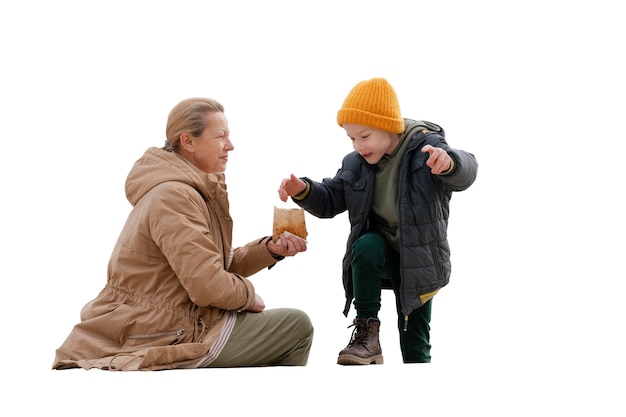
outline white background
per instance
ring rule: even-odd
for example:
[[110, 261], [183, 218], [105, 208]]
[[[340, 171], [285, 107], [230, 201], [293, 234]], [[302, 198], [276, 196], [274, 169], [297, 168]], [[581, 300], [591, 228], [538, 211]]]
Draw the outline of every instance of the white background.
[[[4, 2], [0, 6], [0, 133], [3, 138], [1, 228], [3, 361], [0, 394], [11, 415], [29, 415], [39, 409], [71, 415], [188, 414], [270, 415], [379, 414], [396, 410], [407, 415], [563, 415], [567, 412], [608, 416], [624, 414], [623, 268], [624, 203], [622, 198], [625, 100], [624, 25], [616, 1], [461, 2], [349, 1], [269, 1], [38, 1]], [[385, 365], [343, 368], [335, 364], [338, 351], [349, 341], [351, 316], [344, 318], [340, 269], [348, 228], [347, 216], [322, 221], [307, 214], [309, 251], [252, 278], [268, 307], [299, 307], [310, 314], [316, 331], [308, 367], [115, 373], [93, 370], [51, 371], [54, 354], [78, 319], [80, 308], [104, 287], [108, 257], [130, 209], [123, 185], [131, 165], [149, 146], [163, 146], [166, 115], [179, 100], [195, 96], [214, 97], [225, 105], [235, 149], [230, 158], [227, 175], [237, 245], [271, 233], [273, 206], [288, 207], [275, 193], [282, 178], [292, 173], [318, 180], [334, 175], [351, 144], [334, 119], [352, 85], [373, 77], [386, 77], [396, 89], [404, 117], [429, 120], [444, 127], [449, 145], [475, 153], [480, 165], [476, 184], [452, 198], [449, 232], [453, 266], [452, 282], [434, 299], [432, 324], [433, 362], [429, 365], [401, 365], [392, 294], [384, 294], [381, 335]]]

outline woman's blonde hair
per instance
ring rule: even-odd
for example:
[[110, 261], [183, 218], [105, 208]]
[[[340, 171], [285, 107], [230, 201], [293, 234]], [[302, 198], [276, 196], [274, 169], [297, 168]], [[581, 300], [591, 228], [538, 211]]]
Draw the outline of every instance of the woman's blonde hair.
[[224, 112], [224, 106], [212, 98], [189, 98], [178, 103], [169, 113], [166, 128], [166, 142], [163, 149], [176, 151], [179, 147], [181, 134], [187, 132], [196, 137], [201, 135], [207, 125], [205, 115], [210, 112]]

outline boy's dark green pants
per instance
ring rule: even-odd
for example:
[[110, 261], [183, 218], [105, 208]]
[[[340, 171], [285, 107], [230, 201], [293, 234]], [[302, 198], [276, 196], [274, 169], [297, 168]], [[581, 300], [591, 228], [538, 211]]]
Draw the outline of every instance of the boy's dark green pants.
[[401, 351], [404, 363], [422, 363], [431, 361], [430, 328], [432, 298], [421, 307], [413, 311], [409, 316], [407, 331], [404, 330], [405, 322], [404, 315], [401, 310], [398, 294], [398, 290], [400, 282], [399, 253], [390, 246], [382, 235], [376, 232], [368, 232], [355, 241], [353, 245], [352, 274], [354, 294], [354, 304], [358, 318], [378, 317], [378, 313], [381, 307], [381, 292], [383, 288], [383, 280], [390, 280], [395, 295], [398, 320], [397, 325], [399, 330]]

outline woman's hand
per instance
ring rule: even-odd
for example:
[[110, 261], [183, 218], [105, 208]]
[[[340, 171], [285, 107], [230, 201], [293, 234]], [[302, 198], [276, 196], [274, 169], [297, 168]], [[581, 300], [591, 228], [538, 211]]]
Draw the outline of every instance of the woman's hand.
[[280, 236], [279, 241], [280, 244], [275, 243], [270, 239], [267, 243], [267, 247], [269, 251], [272, 255], [285, 256], [293, 256], [298, 253], [303, 252], [307, 250], [307, 241], [300, 237], [290, 233], [283, 232]]
[[265, 304], [262, 298], [257, 294], [255, 294], [255, 305], [248, 310], [247, 311], [258, 313], [258, 312], [262, 312], [265, 308]]

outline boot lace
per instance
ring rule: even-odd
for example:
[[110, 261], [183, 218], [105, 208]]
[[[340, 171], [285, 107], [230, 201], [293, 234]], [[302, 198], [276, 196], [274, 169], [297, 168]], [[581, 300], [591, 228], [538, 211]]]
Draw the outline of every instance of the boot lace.
[[355, 321], [350, 325], [346, 328], [354, 327], [351, 337], [350, 341], [347, 346], [349, 348], [358, 345], [367, 346], [368, 337], [371, 333], [371, 329], [367, 325], [369, 322], [369, 318], [367, 322], [357, 322]]

